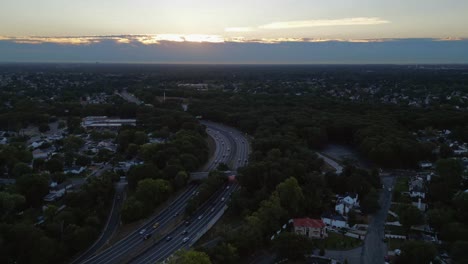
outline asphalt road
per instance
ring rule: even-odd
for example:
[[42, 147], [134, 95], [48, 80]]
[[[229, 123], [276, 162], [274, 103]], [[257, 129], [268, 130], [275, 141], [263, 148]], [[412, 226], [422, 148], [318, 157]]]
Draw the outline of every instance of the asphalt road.
[[125, 181], [121, 181], [116, 183], [115, 192], [112, 208], [105, 227], [101, 235], [98, 239], [91, 247], [72, 262], [73, 263], [79, 263], [85, 260], [91, 256], [107, 243], [113, 234], [117, 229], [120, 223], [120, 209], [123, 203], [124, 199], [126, 183]]
[[[148, 234], [152, 235], [156, 233], [161, 229], [171, 224], [175, 224], [177, 220], [175, 216], [184, 212], [187, 201], [197, 192], [198, 185], [190, 185], [175, 201], [156, 216], [150, 219], [137, 230], [132, 233], [101, 253], [92, 256], [82, 263], [119, 263], [124, 261], [130, 257], [137, 250], [147, 245], [143, 244], [151, 243], [152, 239], [144, 240], [143, 237]], [[215, 124], [209, 122], [207, 132], [215, 140], [216, 146], [215, 153], [204, 168], [209, 171], [216, 168], [220, 162], [228, 163], [232, 163], [234, 158], [246, 160], [248, 159], [249, 150], [247, 141], [240, 138], [243, 134], [233, 129], [223, 130], [224, 126], [219, 127]], [[220, 212], [222, 203], [220, 203], [219, 207], [215, 207], [213, 212]], [[236, 143], [246, 145], [238, 149], [243, 151], [239, 153]], [[237, 168], [241, 162], [238, 161], [232, 168]], [[154, 223], [159, 223], [158, 228], [153, 228]], [[231, 137], [235, 132], [239, 139]], [[207, 218], [210, 217], [210, 214], [206, 214]], [[231, 190], [236, 189], [235, 185]], [[140, 234], [143, 229], [145, 231]], [[225, 198], [224, 204], [227, 200]]]
[[[165, 237], [155, 241], [153, 246], [137, 257], [132, 259], [131, 263], [155, 263], [166, 259], [180, 249], [187, 249], [197, 241], [219, 218], [227, 207], [227, 203], [231, 194], [240, 187], [235, 183], [229, 183], [210, 198], [211, 199], [201, 206], [189, 220], [190, 224], [181, 223]], [[250, 152], [248, 140], [242, 133], [232, 128], [219, 124], [206, 121], [201, 122], [207, 126], [207, 133], [214, 138], [221, 141], [223, 147], [227, 144], [230, 148], [220, 152], [222, 157], [219, 161], [215, 159], [212, 165], [216, 166], [220, 162], [224, 162], [228, 164], [234, 173], [238, 168], [247, 164], [249, 152]], [[210, 169], [216, 168], [212, 166]]]
[[206, 231], [210, 223], [227, 205], [228, 199], [231, 193], [235, 191], [239, 186], [235, 184], [230, 184], [220, 191], [206, 203], [196, 211], [196, 213], [188, 220], [190, 224], [181, 223], [166, 236], [157, 241], [154, 242], [154, 245], [142, 254], [130, 261], [130, 263], [156, 263], [164, 260], [175, 252], [180, 249], [187, 249], [195, 243]]
[[381, 207], [373, 217], [373, 218], [367, 229], [367, 233], [362, 250], [362, 254], [361, 263], [366, 264], [376, 264], [385, 263], [384, 258], [386, 254], [386, 246], [383, 241], [384, 237], [384, 230], [387, 214], [391, 204], [391, 200], [392, 192], [388, 190], [389, 187], [393, 188], [395, 181], [395, 177], [382, 177], [382, 182], [385, 187], [382, 191], [380, 197], [379, 203]]

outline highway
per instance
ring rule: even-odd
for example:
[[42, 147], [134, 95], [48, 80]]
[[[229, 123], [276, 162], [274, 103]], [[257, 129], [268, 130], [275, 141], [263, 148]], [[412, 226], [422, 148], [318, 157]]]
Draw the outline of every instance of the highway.
[[[166, 236], [155, 242], [155, 244], [137, 257], [132, 259], [130, 263], [140, 264], [141, 263], [155, 263], [166, 259], [180, 249], [186, 249], [193, 245], [207, 231], [208, 231], [221, 216], [226, 208], [231, 194], [240, 187], [235, 183], [229, 183], [216, 193], [203, 205], [194, 213], [192, 217], [188, 220], [190, 224], [181, 223]], [[215, 123], [206, 121], [201, 121], [207, 128], [207, 133], [214, 138], [229, 146], [222, 154], [222, 158], [218, 162], [224, 162], [229, 165], [234, 174], [237, 169], [247, 164], [250, 148], [247, 138], [240, 132], [232, 128]], [[216, 166], [217, 162], [214, 160], [215, 164], [211, 164]]]
[[[144, 235], [155, 235], [162, 229], [170, 225], [175, 225], [181, 218], [176, 216], [183, 214], [188, 200], [197, 192], [198, 185], [192, 184], [172, 203], [158, 214], [147, 221], [140, 228], [118, 242], [111, 247], [89, 258], [81, 263], [121, 263], [133, 257], [133, 254], [138, 254], [138, 251], [148, 246], [154, 239], [143, 240]], [[215, 169], [221, 162], [229, 164], [236, 163], [232, 168], [237, 168], [241, 162], [234, 162], [236, 158], [244, 160], [244, 165], [249, 153], [248, 144], [245, 138], [243, 143], [241, 143], [242, 134], [230, 128], [218, 127], [218, 125], [208, 122], [208, 125], [203, 122], [208, 127], [207, 132], [214, 140], [216, 145], [215, 152], [213, 156], [204, 168], [204, 170], [210, 171]], [[224, 202], [219, 204], [212, 213], [219, 212], [221, 207], [227, 200], [226, 198]], [[236, 186], [232, 187], [234, 188], [225, 189], [230, 193], [238, 187]], [[245, 144], [246, 147], [238, 147], [236, 143], [241, 144]], [[158, 227], [153, 228], [154, 223], [159, 223]], [[239, 138], [237, 139], [233, 138], [234, 132]], [[238, 149], [243, 149], [242, 153], [237, 152]], [[143, 230], [145, 230], [142, 235], [139, 232]], [[209, 219], [210, 213], [205, 216]], [[208, 209], [204, 207], [200, 209]]]

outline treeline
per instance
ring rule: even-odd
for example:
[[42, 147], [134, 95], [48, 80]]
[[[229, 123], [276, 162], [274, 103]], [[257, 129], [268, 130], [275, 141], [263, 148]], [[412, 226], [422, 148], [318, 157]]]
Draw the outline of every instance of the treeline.
[[[203, 128], [193, 117], [175, 110], [148, 109], [137, 118], [145, 131], [138, 131], [134, 129], [126, 129], [121, 131], [117, 137], [118, 151], [125, 154], [128, 158], [135, 157], [144, 161], [142, 165], [133, 166], [127, 175], [130, 197], [125, 202], [122, 209], [122, 220], [126, 223], [143, 218], [151, 214], [155, 208], [165, 201], [174, 192], [186, 186], [190, 173], [198, 169], [207, 161], [209, 152], [205, 139], [206, 135]], [[150, 131], [152, 136], [159, 138], [160, 143], [148, 143], [146, 132]]]
[[203, 94], [190, 105], [190, 111], [195, 115], [200, 115], [207, 119], [232, 125], [254, 136], [272, 135], [271, 128], [275, 127], [281, 142], [287, 141], [291, 137], [300, 139], [304, 145], [313, 148], [319, 149], [325, 146], [329, 142], [336, 142], [353, 145], [360, 151], [362, 155], [381, 167], [398, 168], [404, 167], [408, 168], [415, 167], [418, 161], [435, 159], [432, 153], [433, 145], [418, 142], [412, 133], [416, 130], [431, 127], [438, 129], [455, 129], [468, 122], [468, 114], [444, 109], [420, 110], [394, 106], [352, 103], [342, 102], [318, 96], [291, 96], [236, 94], [229, 95], [215, 92], [208, 95]]
[[[3, 188], [0, 192], [0, 220], [0, 263], [62, 263], [90, 245], [98, 236], [107, 218], [108, 210], [114, 191], [113, 183], [118, 177], [111, 173], [105, 173], [100, 178], [92, 178], [77, 191], [68, 193], [62, 203], [48, 205], [41, 214], [40, 202], [48, 190], [49, 175], [29, 174], [21, 176], [13, 188]], [[43, 218], [36, 218], [43, 213]], [[61, 204], [65, 207], [60, 208]]]

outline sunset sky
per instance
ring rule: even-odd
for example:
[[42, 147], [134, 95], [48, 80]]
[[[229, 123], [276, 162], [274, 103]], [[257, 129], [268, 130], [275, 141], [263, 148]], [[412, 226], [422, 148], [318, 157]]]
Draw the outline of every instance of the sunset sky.
[[[150, 56], [149, 62], [219, 62], [219, 57], [209, 54], [201, 61], [198, 52], [200, 42], [213, 45], [211, 49], [218, 52], [241, 52], [252, 53], [260, 45], [275, 45], [285, 54], [271, 61], [263, 57], [251, 58], [246, 63], [270, 63], [284, 59], [286, 63], [318, 63], [312, 56], [305, 61], [297, 61], [297, 57], [287, 57], [288, 51], [280, 47], [293, 43], [299, 44], [304, 53], [317, 53], [328, 44], [332, 53], [338, 42], [339, 51], [361, 49], [364, 42], [384, 53], [375, 62], [391, 62], [384, 56], [387, 51], [393, 62], [402, 61], [419, 63], [424, 54], [413, 58], [408, 56], [417, 45], [431, 52], [440, 52], [441, 56], [433, 60], [429, 56], [424, 62], [466, 62], [462, 53], [467, 52], [468, 30], [468, 0], [396, 0], [392, 1], [376, 0], [291, 0], [287, 1], [269, 0], [240, 0], [234, 1], [194, 0], [82, 0], [78, 1], [50, 0], [3, 0], [0, 6], [0, 61], [28, 61], [25, 52], [31, 55], [31, 61], [56, 61], [52, 56], [57, 47], [70, 50], [63, 53], [79, 52], [85, 60], [71, 56], [60, 59], [67, 61], [107, 61], [110, 57], [100, 55], [99, 51], [105, 43], [112, 54], [125, 50], [127, 54], [114, 54], [121, 59], [112, 61], [139, 62], [139, 56]], [[333, 62], [351, 63], [355, 61], [333, 53], [329, 59], [321, 54], [320, 63]], [[172, 46], [171, 52], [180, 49], [188, 57], [178, 58], [157, 55], [170, 49], [167, 45]], [[226, 54], [221, 54], [225, 63], [233, 62]], [[398, 58], [399, 50], [406, 56]], [[155, 49], [154, 55], [148, 49]]]

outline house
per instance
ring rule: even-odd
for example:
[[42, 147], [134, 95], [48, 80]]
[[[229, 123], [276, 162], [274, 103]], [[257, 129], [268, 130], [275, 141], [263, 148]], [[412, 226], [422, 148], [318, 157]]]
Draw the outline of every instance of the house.
[[418, 178], [412, 179], [409, 183], [409, 193], [410, 197], [415, 198], [417, 197], [425, 199], [425, 193], [424, 182], [422, 178], [416, 177]]
[[432, 168], [433, 164], [430, 162], [420, 162], [419, 165], [420, 168], [423, 169], [428, 169]]
[[330, 213], [323, 213], [321, 217], [322, 221], [328, 226], [332, 227], [333, 228], [347, 228], [348, 226], [347, 221], [342, 215]]
[[302, 218], [297, 218], [293, 220], [294, 233], [304, 235], [310, 238], [317, 239], [322, 239], [327, 237], [326, 227], [325, 223], [321, 220], [320, 219]]
[[343, 196], [338, 196], [338, 198], [335, 207], [335, 211], [340, 214], [343, 215], [347, 215], [352, 208], [359, 206], [358, 198], [358, 194], [350, 193]]
[[72, 167], [64, 169], [64, 173], [67, 174], [79, 174], [85, 170], [85, 167], [81, 167], [75, 166], [76, 167]]

